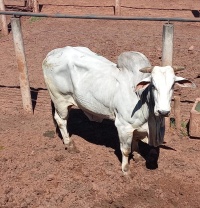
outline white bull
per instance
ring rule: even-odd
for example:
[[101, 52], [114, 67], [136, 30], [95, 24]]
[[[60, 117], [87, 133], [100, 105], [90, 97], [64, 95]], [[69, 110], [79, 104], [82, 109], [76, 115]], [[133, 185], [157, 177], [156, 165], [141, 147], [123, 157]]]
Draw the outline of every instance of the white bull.
[[120, 147], [122, 154], [122, 171], [127, 175], [129, 171], [128, 157], [131, 151], [131, 143], [136, 150], [137, 146], [137, 137], [133, 138], [133, 132], [146, 132], [148, 137], [148, 143], [153, 146], [158, 146], [163, 143], [164, 131], [164, 117], [170, 113], [170, 105], [174, 84], [185, 87], [194, 87], [195, 85], [187, 79], [175, 76], [174, 69], [170, 66], [160, 67], [158, 66], [152, 67], [146, 57], [142, 54], [138, 52], [127, 52], [123, 53], [119, 56], [117, 65], [103, 57], [96, 54], [84, 47], [73, 47], [67, 46], [67, 47], [56, 49], [50, 52], [44, 60], [42, 66], [46, 85], [50, 94], [51, 99], [55, 107], [55, 113], [54, 117], [57, 122], [63, 138], [64, 143], [68, 149], [74, 149], [74, 144], [68, 133], [67, 124], [68, 112], [71, 106], [76, 106], [83, 110], [86, 115], [92, 120], [96, 120], [100, 121], [104, 119], [109, 119], [114, 120], [118, 132], [120, 143]]

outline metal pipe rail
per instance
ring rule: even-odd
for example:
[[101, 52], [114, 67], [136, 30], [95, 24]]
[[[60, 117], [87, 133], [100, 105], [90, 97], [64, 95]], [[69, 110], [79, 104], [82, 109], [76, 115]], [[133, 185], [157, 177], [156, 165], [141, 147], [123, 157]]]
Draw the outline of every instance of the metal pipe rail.
[[40, 13], [24, 12], [6, 11], [0, 11], [0, 15], [12, 15], [16, 17], [27, 16], [39, 17], [56, 18], [62, 18], [81, 19], [91, 19], [110, 20], [131, 20], [150, 21], [158, 21], [177, 22], [200, 22], [200, 19], [193, 19], [179, 18], [161, 17], [141, 17], [123, 16], [106, 16], [88, 15], [77, 15], [59, 14], [48, 14]]

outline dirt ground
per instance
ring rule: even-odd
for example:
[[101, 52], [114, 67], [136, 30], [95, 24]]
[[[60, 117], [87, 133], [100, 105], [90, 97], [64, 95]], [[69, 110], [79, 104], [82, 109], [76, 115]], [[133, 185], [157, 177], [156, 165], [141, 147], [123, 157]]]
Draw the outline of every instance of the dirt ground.
[[[92, 50], [115, 62], [119, 54], [124, 51], [134, 50], [142, 52], [149, 58], [153, 65], [161, 65], [162, 31], [164, 22], [124, 21], [63, 19], [22, 17], [21, 21], [33, 104], [35, 114], [29, 115], [23, 112], [18, 76], [18, 72], [13, 45], [12, 30], [7, 37], [0, 36], [0, 159], [0, 208], [134, 208], [167, 207], [171, 208], [175, 207], [200, 208], [200, 139], [193, 139], [189, 137], [188, 130], [190, 111], [196, 98], [200, 96], [200, 39], [199, 35], [200, 23], [182, 23], [174, 22], [174, 55], [173, 64], [186, 66], [186, 70], [177, 74], [189, 79], [197, 85], [197, 89], [181, 88], [175, 88], [175, 94], [181, 95], [181, 131], [175, 130], [173, 121], [170, 131], [166, 132], [165, 142], [160, 148], [157, 168], [149, 166], [145, 156], [143, 161], [136, 162], [131, 158], [130, 165], [132, 178], [127, 178], [122, 175], [121, 168], [121, 157], [119, 149], [119, 142], [116, 129], [111, 121], [105, 121], [101, 124], [89, 121], [80, 110], [76, 109], [71, 111], [68, 125], [70, 133], [75, 142], [79, 152], [75, 154], [70, 154], [65, 150], [61, 140], [57, 134], [52, 118], [50, 100], [43, 78], [41, 67], [42, 61], [50, 50], [68, 45], [88, 47]], [[180, 17], [195, 19], [194, 15], [200, 6], [196, 0], [192, 6], [188, 5], [188, 1], [177, 1], [176, 9], [170, 9], [169, 0], [162, 4], [157, 0], [158, 4], [154, 1], [140, 1], [138, 8], [122, 7], [122, 15], [143, 16]], [[113, 7], [97, 7], [67, 6], [44, 5], [41, 12], [56, 13], [113, 15]], [[152, 4], [157, 5], [157, 8], [152, 8]], [[141, 151], [145, 150], [142, 143]], [[145, 10], [139, 7], [145, 5]]]

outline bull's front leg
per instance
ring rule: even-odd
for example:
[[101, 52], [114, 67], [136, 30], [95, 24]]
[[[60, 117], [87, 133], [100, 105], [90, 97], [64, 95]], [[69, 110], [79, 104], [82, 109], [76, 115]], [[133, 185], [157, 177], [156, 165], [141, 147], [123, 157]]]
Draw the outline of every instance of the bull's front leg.
[[115, 121], [115, 126], [117, 127], [119, 139], [120, 141], [120, 147], [122, 154], [122, 170], [125, 176], [130, 174], [129, 159], [129, 155], [131, 152], [131, 148], [133, 132], [134, 130], [130, 124], [125, 123], [125, 126], [123, 122], [119, 122], [121, 121], [117, 119]]
[[129, 175], [130, 173], [129, 160], [129, 156], [131, 152], [131, 148], [129, 144], [126, 143], [128, 142], [123, 143], [125, 142], [120, 142], [120, 147], [122, 154], [122, 170], [124, 174], [125, 175]]

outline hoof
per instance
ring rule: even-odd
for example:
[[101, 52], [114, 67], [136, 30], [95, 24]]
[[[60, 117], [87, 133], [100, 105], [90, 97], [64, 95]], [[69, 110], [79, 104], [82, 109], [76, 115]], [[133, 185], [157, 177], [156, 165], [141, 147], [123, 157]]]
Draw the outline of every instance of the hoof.
[[74, 142], [70, 142], [69, 144], [65, 144], [65, 150], [66, 150], [70, 153], [79, 153], [80, 152], [76, 147]]
[[130, 170], [126, 171], [123, 171], [123, 175], [126, 176], [132, 175], [131, 174]]
[[130, 175], [131, 174], [129, 165], [128, 164], [126, 165], [122, 168], [123, 175], [126, 176]]
[[128, 181], [132, 179], [133, 179], [133, 175], [132, 175], [130, 170], [126, 171], [123, 171], [123, 176], [126, 181], [128, 180]]

